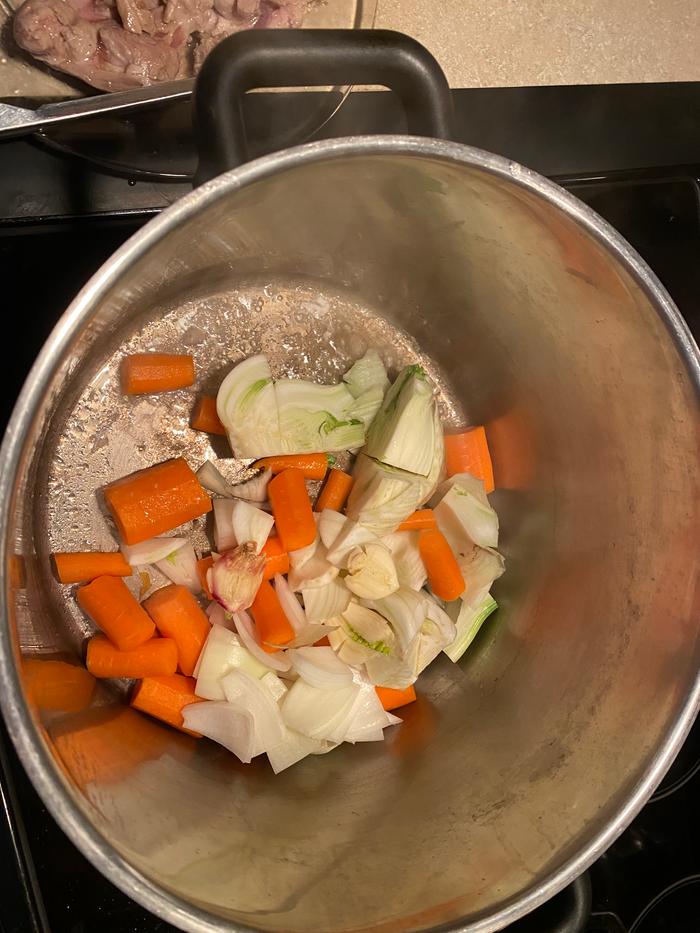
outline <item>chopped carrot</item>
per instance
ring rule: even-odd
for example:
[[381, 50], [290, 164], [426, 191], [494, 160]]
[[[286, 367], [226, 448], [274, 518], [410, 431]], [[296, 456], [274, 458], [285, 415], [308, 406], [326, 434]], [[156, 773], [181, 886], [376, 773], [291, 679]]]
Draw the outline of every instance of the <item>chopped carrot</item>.
[[123, 357], [121, 364], [121, 381], [122, 391], [128, 395], [169, 391], [190, 386], [194, 381], [194, 361], [191, 356], [156, 353], [138, 353]]
[[397, 689], [380, 686], [375, 686], [375, 691], [381, 702], [384, 709], [388, 711], [404, 706], [416, 700], [416, 694], [413, 684], [404, 689]]
[[194, 693], [196, 682], [193, 678], [178, 674], [144, 677], [136, 687], [131, 699], [131, 706], [196, 737], [201, 737], [198, 733], [185, 729], [183, 722], [182, 709], [188, 705], [204, 701]]
[[460, 473], [469, 473], [482, 480], [486, 492], [490, 494], [495, 488], [492, 462], [486, 437], [484, 426], [477, 426], [457, 434], [445, 434], [445, 459], [448, 476], [452, 476]]
[[277, 574], [286, 574], [289, 570], [289, 557], [279, 538], [275, 536], [267, 539], [261, 553], [265, 555], [266, 561], [263, 572], [263, 580], [269, 580]]
[[196, 568], [198, 576], [203, 592], [207, 599], [212, 600], [212, 595], [208, 583], [207, 575], [209, 570], [213, 565], [214, 559], [212, 555], [211, 555], [198, 559], [196, 564]]
[[122, 578], [104, 575], [79, 588], [76, 594], [80, 607], [120, 650], [125, 651], [132, 650], [154, 636], [155, 625], [146, 612], [130, 592]]
[[77, 712], [90, 705], [96, 684], [94, 677], [81, 666], [54, 659], [27, 658], [22, 661], [23, 680], [28, 698], [42, 711]]
[[324, 636], [312, 645], [315, 647], [320, 647], [324, 646], [331, 647], [330, 640], [329, 642], [328, 636]]
[[286, 551], [293, 551], [304, 547], [312, 543], [316, 536], [316, 526], [309, 498], [304, 481], [304, 474], [296, 469], [286, 469], [271, 480], [268, 487], [268, 494], [272, 508], [278, 535]]
[[196, 476], [184, 459], [176, 458], [133, 473], [104, 487], [105, 499], [124, 543], [132, 545], [161, 534], [212, 510], [212, 503]]
[[177, 667], [177, 647], [174, 641], [168, 638], [153, 638], [134, 649], [127, 651], [120, 651], [104, 636], [98, 635], [90, 639], [87, 646], [86, 665], [89, 672], [96, 678], [141, 678], [148, 676], [175, 674]]
[[191, 421], [191, 427], [202, 432], [219, 435], [226, 435], [226, 430], [218, 416], [216, 404], [216, 398], [209, 396], [202, 396], [198, 399], [193, 411]]
[[170, 584], [158, 590], [144, 601], [143, 606], [155, 623], [161, 635], [165, 638], [173, 639], [177, 646], [178, 663], [179, 671], [188, 676], [192, 675], [199, 656], [210, 631], [211, 625], [206, 615], [191, 592], [185, 586]]
[[304, 475], [305, 479], [316, 480], [322, 480], [325, 476], [330, 463], [329, 455], [325, 453], [314, 453], [310, 454], [282, 455], [265, 457], [256, 461], [252, 466], [257, 469], [270, 469], [275, 475], [289, 469], [296, 469]]
[[429, 529], [437, 527], [437, 523], [433, 513], [432, 509], [426, 508], [414, 512], [404, 521], [398, 527], [398, 531], [411, 531]]
[[117, 576], [128, 576], [132, 574], [132, 569], [121, 553], [122, 552], [59, 552], [52, 555], [56, 569], [57, 575], [61, 583], [67, 584], [88, 581], [102, 575]]
[[315, 507], [315, 511], [319, 512], [326, 508], [341, 511], [344, 506], [353, 484], [353, 478], [346, 473], [338, 469], [332, 469], [329, 474], [325, 484], [318, 497]]
[[419, 539], [419, 552], [425, 567], [430, 587], [433, 593], [441, 599], [448, 601], [456, 599], [464, 592], [465, 586], [463, 577], [458, 563], [444, 535], [438, 529], [429, 529], [421, 531]]
[[263, 581], [251, 606], [251, 611], [256, 627], [259, 640], [264, 650], [271, 654], [281, 649], [277, 646], [283, 645], [294, 639], [295, 633], [282, 607], [275, 591], [269, 582]]

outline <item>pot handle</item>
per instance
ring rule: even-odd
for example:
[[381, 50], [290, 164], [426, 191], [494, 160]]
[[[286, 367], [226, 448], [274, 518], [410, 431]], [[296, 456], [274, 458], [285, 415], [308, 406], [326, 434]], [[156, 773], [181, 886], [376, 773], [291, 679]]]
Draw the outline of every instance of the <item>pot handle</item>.
[[247, 30], [230, 36], [217, 45], [206, 58], [195, 85], [195, 111], [199, 156], [196, 185], [247, 161], [246, 135], [242, 109], [242, 98], [248, 90], [277, 87], [340, 85], [382, 85], [395, 92], [403, 104], [410, 134], [448, 139], [451, 135], [452, 102], [446, 77], [434, 57], [417, 41], [401, 33], [388, 30], [314, 29]]

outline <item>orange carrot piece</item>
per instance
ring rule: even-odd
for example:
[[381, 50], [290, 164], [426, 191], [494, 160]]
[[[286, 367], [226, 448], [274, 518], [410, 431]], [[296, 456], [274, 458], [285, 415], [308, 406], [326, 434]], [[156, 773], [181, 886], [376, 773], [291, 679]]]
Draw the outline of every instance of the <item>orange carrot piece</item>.
[[346, 473], [338, 469], [332, 469], [329, 474], [325, 484], [318, 497], [315, 507], [315, 511], [319, 512], [326, 508], [341, 511], [344, 506], [352, 487], [354, 481], [352, 477]]
[[269, 483], [268, 492], [278, 535], [286, 551], [293, 551], [304, 547], [312, 543], [316, 536], [316, 526], [304, 479], [304, 474], [296, 469], [286, 469], [273, 478]]
[[437, 523], [433, 513], [432, 509], [426, 508], [414, 512], [404, 521], [398, 527], [398, 531], [412, 531], [429, 529], [437, 527]]
[[196, 476], [184, 459], [176, 458], [133, 473], [104, 487], [104, 497], [123, 541], [127, 544], [132, 545], [159, 535], [210, 511], [213, 503]]
[[270, 469], [275, 475], [289, 469], [295, 469], [300, 471], [306, 479], [315, 480], [322, 480], [325, 476], [330, 462], [333, 462], [326, 453], [314, 453], [310, 454], [282, 455], [265, 457], [256, 461], [252, 466], [257, 469]]
[[375, 686], [375, 690], [381, 702], [384, 709], [388, 711], [404, 706], [416, 700], [416, 694], [413, 684], [404, 689], [397, 689], [380, 686]]
[[251, 612], [254, 619], [259, 640], [263, 649], [269, 653], [273, 653], [280, 650], [278, 646], [284, 645], [294, 638], [295, 632], [283, 610], [275, 591], [269, 582], [263, 581], [251, 606]]
[[324, 646], [331, 647], [330, 641], [327, 636], [324, 636], [312, 645], [315, 647], [320, 647]]
[[100, 576], [90, 583], [78, 588], [76, 595], [80, 607], [107, 636], [119, 650], [126, 651], [134, 649], [154, 636], [155, 625], [146, 612], [130, 592], [121, 577], [107, 576]]
[[196, 430], [212, 434], [221, 435], [226, 435], [226, 430], [218, 416], [216, 404], [216, 398], [211, 396], [201, 396], [197, 401], [193, 410], [191, 421], [191, 427]]
[[121, 362], [121, 381], [122, 391], [129, 395], [169, 391], [190, 386], [194, 381], [194, 361], [192, 356], [156, 353], [138, 353], [125, 356]]
[[438, 529], [429, 529], [421, 532], [419, 539], [419, 552], [425, 567], [430, 587], [434, 594], [443, 600], [450, 601], [456, 599], [464, 592], [465, 586], [464, 580], [457, 561], [444, 535]]
[[452, 476], [464, 472], [469, 473], [482, 480], [487, 493], [492, 492], [495, 488], [492, 462], [486, 437], [484, 426], [477, 426], [457, 434], [445, 434], [445, 459], [448, 476]]
[[87, 707], [91, 702], [96, 684], [94, 677], [81, 666], [59, 660], [36, 658], [27, 658], [22, 661], [22, 673], [27, 697], [42, 711], [78, 712]]
[[52, 554], [59, 582], [66, 584], [89, 581], [103, 575], [116, 576], [131, 576], [132, 569], [122, 554], [118, 552], [60, 552]]
[[285, 574], [289, 572], [289, 557], [279, 538], [275, 537], [269, 537], [262, 549], [261, 553], [265, 555], [266, 561], [263, 572], [263, 580], [269, 580], [277, 574]]
[[213, 556], [209, 555], [198, 560], [196, 564], [196, 568], [198, 576], [203, 592], [207, 599], [211, 600], [213, 598], [209, 588], [207, 576], [208, 570], [212, 567], [214, 560]]
[[191, 676], [210, 630], [211, 625], [206, 615], [191, 592], [185, 586], [170, 584], [158, 590], [144, 601], [143, 606], [155, 623], [161, 635], [174, 641], [177, 646], [178, 664], [179, 670], [187, 676]]
[[204, 700], [194, 694], [196, 682], [193, 678], [178, 674], [144, 677], [136, 687], [131, 699], [131, 706], [196, 737], [202, 737], [197, 733], [184, 728], [182, 710], [185, 706]]
[[176, 673], [178, 657], [177, 646], [173, 640], [168, 638], [153, 638], [133, 650], [121, 651], [114, 647], [106, 637], [98, 635], [90, 639], [87, 646], [86, 665], [90, 673], [97, 678], [142, 678], [148, 676], [167, 675]]

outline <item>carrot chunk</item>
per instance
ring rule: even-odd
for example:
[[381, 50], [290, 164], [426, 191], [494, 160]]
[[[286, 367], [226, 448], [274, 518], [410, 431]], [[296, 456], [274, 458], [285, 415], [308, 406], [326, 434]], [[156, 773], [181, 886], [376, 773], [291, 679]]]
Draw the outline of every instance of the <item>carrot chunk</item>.
[[202, 432], [219, 435], [226, 435], [226, 430], [218, 416], [215, 397], [209, 396], [201, 396], [197, 401], [193, 410], [191, 421], [191, 427]]
[[178, 667], [183, 674], [191, 677], [211, 627], [209, 620], [190, 591], [185, 586], [170, 584], [158, 590], [144, 601], [143, 606], [155, 623], [161, 635], [174, 641], [177, 647]]
[[282, 455], [265, 457], [256, 461], [252, 467], [259, 469], [269, 469], [276, 474], [288, 469], [295, 469], [300, 471], [306, 479], [315, 480], [320, 480], [325, 477], [329, 464], [329, 456], [325, 453], [314, 453], [310, 454]]
[[175, 674], [177, 667], [177, 647], [174, 641], [168, 638], [153, 638], [134, 649], [127, 651], [119, 651], [106, 637], [97, 635], [89, 640], [87, 649], [86, 664], [89, 672], [96, 678], [141, 678], [149, 676]]
[[128, 576], [132, 574], [132, 569], [121, 553], [122, 552], [59, 552], [52, 555], [59, 581], [65, 584], [90, 581], [101, 575], [118, 576]]
[[129, 546], [161, 534], [212, 510], [212, 503], [196, 476], [184, 459], [176, 458], [133, 473], [104, 487], [104, 495], [108, 508], [116, 523], [122, 540]]
[[343, 471], [336, 469], [332, 469], [329, 474], [325, 484], [318, 497], [315, 507], [315, 511], [319, 512], [326, 508], [341, 511], [345, 504], [353, 484], [353, 478]]
[[416, 700], [416, 694], [413, 684], [404, 689], [397, 689], [380, 686], [375, 686], [375, 690], [385, 710], [388, 711], [404, 706]]
[[88, 706], [92, 699], [96, 683], [94, 677], [81, 666], [54, 659], [27, 658], [22, 661], [23, 680], [28, 697], [42, 711], [78, 712]]
[[277, 574], [286, 574], [289, 570], [289, 557], [280, 539], [275, 536], [267, 539], [261, 553], [265, 556], [266, 561], [263, 572], [263, 580], [269, 580]]
[[294, 638], [295, 633], [280, 603], [275, 591], [269, 582], [263, 581], [251, 606], [251, 611], [256, 627], [259, 640], [264, 650], [271, 654], [278, 650], [280, 646], [286, 644]]
[[136, 687], [131, 700], [131, 706], [196, 737], [200, 737], [198, 733], [193, 732], [184, 728], [182, 709], [186, 706], [203, 700], [194, 693], [196, 682], [193, 678], [177, 674], [143, 678]]
[[125, 651], [132, 650], [152, 638], [155, 632], [155, 625], [128, 589], [122, 578], [111, 576], [100, 576], [90, 583], [78, 588], [76, 596], [80, 607], [107, 636], [119, 650]]
[[191, 356], [156, 353], [138, 353], [128, 355], [122, 359], [120, 372], [122, 391], [128, 395], [169, 391], [190, 386], [194, 381], [194, 361]]
[[445, 434], [445, 459], [448, 476], [452, 476], [460, 473], [469, 473], [482, 480], [487, 493], [492, 492], [495, 488], [492, 462], [484, 427], [478, 426], [457, 434]]
[[429, 529], [421, 532], [419, 539], [419, 552], [425, 567], [430, 587], [434, 594], [443, 600], [450, 601], [459, 597], [464, 592], [465, 586], [459, 565], [444, 535], [438, 529]]
[[286, 469], [271, 480], [268, 487], [268, 494], [272, 508], [278, 535], [286, 551], [293, 551], [304, 547], [312, 543], [316, 536], [316, 526], [309, 498], [304, 481], [304, 474], [296, 469]]
[[398, 527], [398, 531], [411, 531], [428, 529], [438, 527], [432, 509], [426, 508], [414, 512], [403, 522]]

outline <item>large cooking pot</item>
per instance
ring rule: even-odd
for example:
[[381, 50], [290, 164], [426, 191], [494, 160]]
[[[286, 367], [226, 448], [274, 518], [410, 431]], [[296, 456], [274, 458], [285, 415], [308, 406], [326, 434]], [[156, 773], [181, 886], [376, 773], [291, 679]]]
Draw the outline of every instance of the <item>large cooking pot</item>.
[[[501, 928], [551, 896], [595, 859], [635, 815], [669, 766], [697, 711], [700, 650], [695, 581], [698, 540], [698, 351], [665, 290], [628, 244], [592, 211], [545, 178], [495, 155], [440, 139], [412, 135], [332, 140], [285, 151], [221, 174], [178, 202], [129, 240], [87, 284], [57, 324], [22, 390], [2, 450], [2, 530], [6, 573], [0, 663], [4, 715], [21, 759], [46, 805], [73, 841], [106, 876], [147, 908], [186, 930], [344, 931]], [[181, 735], [122, 707], [118, 693], [105, 686], [89, 710], [40, 712], [24, 690], [22, 656], [78, 656], [89, 627], [49, 570], [50, 550], [115, 546], [94, 489], [134, 469], [183, 452], [194, 464], [211, 451], [209, 440], [186, 427], [191, 396], [185, 392], [128, 401], [117, 391], [116, 364], [125, 348], [185, 349], [196, 357], [201, 389], [213, 390], [231, 361], [262, 349], [277, 372], [331, 378], [368, 346], [375, 346], [394, 367], [418, 358], [435, 378], [445, 419], [486, 423], [494, 458], [507, 573], [495, 587], [501, 610], [460, 664], [439, 660], [420, 679], [420, 698], [386, 741], [306, 760], [277, 777], [260, 761], [244, 767], [212, 744]], [[317, 65], [324, 83], [388, 83], [400, 92], [417, 132], [445, 133], [449, 114], [445, 81], [427, 54], [404, 37], [356, 34], [321, 36], [272, 39], [288, 69], [275, 82], [309, 84]], [[204, 175], [242, 158], [240, 118], [228, 97], [267, 80], [255, 63], [269, 37], [252, 35], [224, 43], [201, 76], [199, 107]]]

